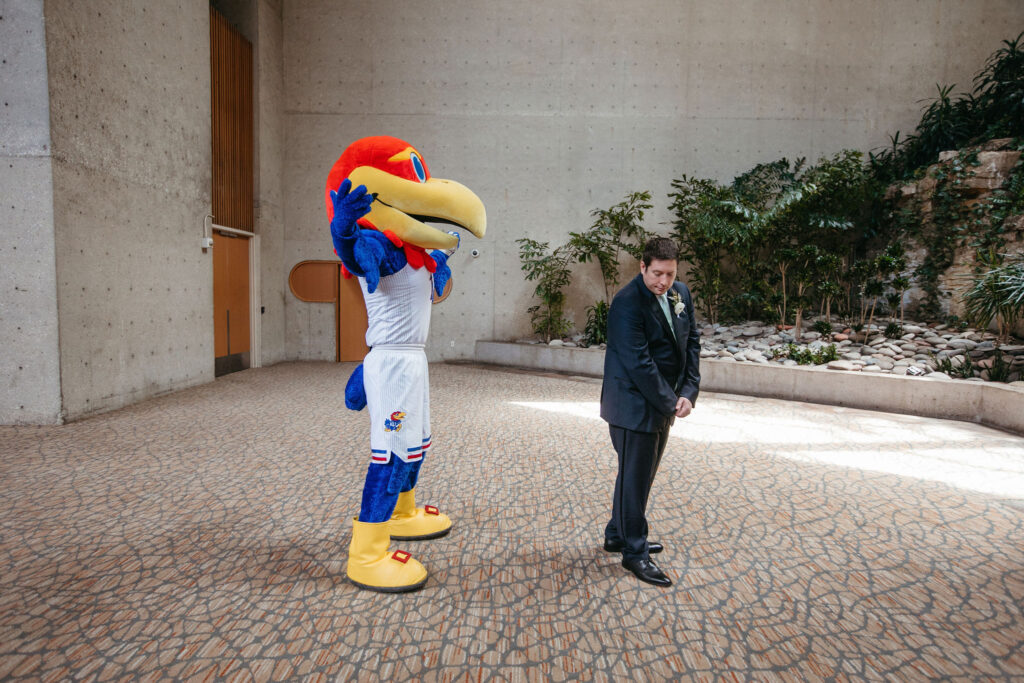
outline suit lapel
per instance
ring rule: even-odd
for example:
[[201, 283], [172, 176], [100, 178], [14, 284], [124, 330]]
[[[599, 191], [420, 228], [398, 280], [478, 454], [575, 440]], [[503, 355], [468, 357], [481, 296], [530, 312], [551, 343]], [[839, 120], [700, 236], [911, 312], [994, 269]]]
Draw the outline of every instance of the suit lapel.
[[649, 307], [652, 313], [660, 325], [663, 331], [667, 335], [672, 336], [672, 331], [669, 327], [669, 324], [662, 307], [656, 295], [649, 291], [641, 281], [640, 286], [644, 288], [647, 292], [649, 301]]
[[[670, 308], [672, 308], [672, 318], [675, 334], [676, 346], [681, 355], [683, 354], [684, 350], [685, 335], [682, 329], [682, 315], [676, 315], [671, 300], [670, 301]], [[682, 293], [675, 289], [674, 284], [672, 290], [675, 291], [679, 296], [682, 302]]]
[[[670, 311], [672, 319], [672, 329], [669, 325], [669, 322], [657, 297], [643, 283], [642, 276], [638, 275], [633, 279], [642, 297], [647, 300], [649, 309], [666, 335], [675, 339], [675, 347], [678, 353], [682, 356], [684, 336], [681, 329], [681, 318], [675, 315], [670, 301]], [[674, 284], [670, 291], [676, 291]]]

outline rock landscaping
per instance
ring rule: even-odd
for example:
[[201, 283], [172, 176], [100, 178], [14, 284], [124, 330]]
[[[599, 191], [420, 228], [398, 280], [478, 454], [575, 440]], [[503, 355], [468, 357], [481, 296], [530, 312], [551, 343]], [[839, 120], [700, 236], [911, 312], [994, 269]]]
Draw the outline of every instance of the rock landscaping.
[[[735, 325], [703, 324], [701, 331], [701, 357], [730, 362], [817, 366], [837, 371], [919, 376], [940, 380], [991, 381], [1024, 386], [1024, 340], [1012, 338], [1008, 344], [997, 345], [996, 335], [990, 332], [941, 324], [906, 323], [898, 335], [886, 336], [887, 323], [872, 324], [867, 331], [856, 332], [833, 321], [833, 332], [804, 331], [797, 340], [790, 326], [786, 330], [754, 320]], [[582, 334], [569, 338], [551, 340], [549, 345], [555, 347], [583, 347]], [[519, 342], [542, 343], [535, 340], [524, 339]]]
[[867, 331], [855, 332], [847, 327], [838, 332], [825, 334], [815, 331], [805, 331], [796, 340], [791, 329], [781, 330], [755, 321], [737, 325], [705, 325], [702, 330], [701, 357], [740, 362], [827, 366], [828, 370], [924, 376], [935, 379], [961, 379], [969, 381], [997, 381], [1024, 385], [1024, 342], [1012, 338], [1011, 343], [997, 346], [995, 334], [967, 328], [952, 328], [945, 324], [914, 323], [904, 325], [898, 336], [885, 336], [886, 325], [873, 324]]

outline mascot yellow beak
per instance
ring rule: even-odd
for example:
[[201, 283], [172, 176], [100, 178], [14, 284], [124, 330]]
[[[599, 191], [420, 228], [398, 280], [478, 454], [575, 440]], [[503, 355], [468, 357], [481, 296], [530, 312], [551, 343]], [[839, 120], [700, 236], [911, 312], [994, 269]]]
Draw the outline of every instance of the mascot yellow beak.
[[371, 166], [359, 166], [348, 175], [354, 186], [365, 185], [368, 191], [376, 196], [369, 213], [364, 217], [374, 225], [384, 227], [406, 242], [428, 249], [453, 249], [459, 242], [454, 235], [427, 225], [422, 221], [437, 221], [451, 223], [468, 231], [478, 238], [482, 238], [486, 230], [486, 213], [482, 202], [472, 191], [458, 182], [432, 177], [423, 182], [401, 178]]

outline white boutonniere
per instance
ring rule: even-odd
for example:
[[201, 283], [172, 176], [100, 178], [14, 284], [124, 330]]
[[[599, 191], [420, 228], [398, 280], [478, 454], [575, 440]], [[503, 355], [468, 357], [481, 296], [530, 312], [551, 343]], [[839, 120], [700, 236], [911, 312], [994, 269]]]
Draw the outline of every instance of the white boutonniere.
[[673, 305], [673, 310], [676, 316], [679, 316], [685, 312], [685, 305], [682, 301], [678, 292], [674, 290], [671, 290], [669, 298]]

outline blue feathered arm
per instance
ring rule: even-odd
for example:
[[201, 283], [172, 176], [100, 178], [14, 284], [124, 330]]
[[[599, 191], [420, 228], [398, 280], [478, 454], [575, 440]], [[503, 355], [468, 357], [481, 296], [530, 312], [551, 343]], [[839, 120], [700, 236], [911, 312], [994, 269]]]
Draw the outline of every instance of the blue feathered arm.
[[380, 277], [392, 274], [402, 269], [407, 263], [404, 251], [394, 246], [383, 233], [372, 229], [363, 229], [358, 226], [357, 220], [368, 213], [374, 197], [368, 194], [365, 186], [361, 185], [352, 190], [352, 182], [346, 178], [336, 191], [332, 190], [330, 194], [334, 207], [334, 215], [330, 227], [335, 250], [347, 270], [357, 276], [366, 278], [368, 292], [374, 292], [379, 284]]
[[441, 296], [447, 283], [450, 279], [452, 275], [451, 270], [447, 263], [448, 255], [439, 250], [435, 250], [430, 253], [437, 265], [433, 277], [433, 285], [437, 296]]

